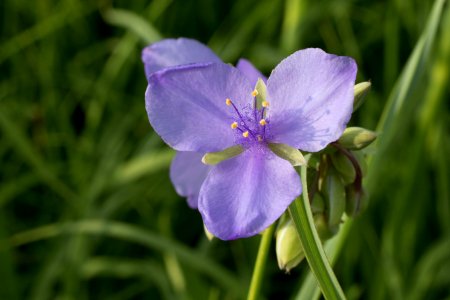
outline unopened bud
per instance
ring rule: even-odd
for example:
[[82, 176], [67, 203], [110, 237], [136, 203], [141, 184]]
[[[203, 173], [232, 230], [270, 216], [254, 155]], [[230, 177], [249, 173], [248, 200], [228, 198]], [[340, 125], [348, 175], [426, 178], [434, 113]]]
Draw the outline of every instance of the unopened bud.
[[328, 224], [330, 229], [340, 225], [342, 216], [345, 210], [346, 199], [345, 192], [345, 188], [340, 176], [334, 168], [330, 167], [328, 170], [328, 173], [325, 179], [323, 192], [325, 197], [325, 203], [327, 208], [328, 214]]
[[347, 187], [346, 188], [346, 213], [349, 217], [353, 217], [357, 215], [361, 212], [365, 210], [368, 204], [368, 198], [366, 194], [362, 188], [358, 190], [353, 186], [355, 185], [351, 185]]
[[359, 127], [347, 127], [341, 137], [339, 138], [338, 143], [348, 149], [353, 150], [359, 150], [364, 148], [371, 144], [375, 140], [377, 136], [375, 132]]
[[335, 226], [330, 229], [330, 227], [327, 222], [325, 214], [317, 214], [312, 218], [314, 218], [314, 222], [319, 236], [322, 241], [325, 241], [329, 239], [334, 236], [337, 232], [339, 228], [338, 226]]
[[357, 160], [362, 172], [362, 174], [364, 177], [366, 173], [367, 175], [368, 168], [367, 161], [364, 153], [362, 152], [364, 151], [354, 151], [352, 153]]
[[276, 236], [276, 252], [278, 263], [279, 268], [288, 272], [299, 264], [304, 258], [304, 254], [303, 249], [294, 224], [290, 218], [286, 218], [285, 222], [279, 226]]
[[314, 195], [313, 199], [311, 203], [311, 209], [313, 214], [316, 214], [323, 213], [325, 209], [325, 205], [323, 196], [318, 192], [317, 191]]
[[371, 87], [371, 82], [367, 81], [368, 82], [363, 82], [359, 83], [354, 86], [354, 98], [353, 111], [355, 111], [361, 106], [365, 99], [365, 97], [370, 89]]
[[340, 152], [338, 152], [331, 155], [330, 155], [333, 165], [338, 172], [341, 177], [344, 184], [345, 186], [354, 182], [356, 177], [356, 172], [352, 162], [349, 160], [350, 159]]

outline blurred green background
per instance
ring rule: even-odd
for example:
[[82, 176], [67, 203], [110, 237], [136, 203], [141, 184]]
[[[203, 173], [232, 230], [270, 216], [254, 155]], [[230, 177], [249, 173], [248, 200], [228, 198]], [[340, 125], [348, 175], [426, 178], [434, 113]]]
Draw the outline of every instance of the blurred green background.
[[[336, 273], [349, 299], [450, 299], [450, 274], [449, 123], [450, 5], [444, 1], [379, 1], [245, 0], [216, 1], [200, 0], [108, 1], [2, 0], [0, 7], [0, 299], [239, 299], [246, 296], [260, 237], [228, 242], [206, 240], [199, 212], [189, 209], [184, 200], [176, 195], [168, 176], [168, 169], [173, 153], [150, 128], [144, 107], [146, 81], [139, 55], [142, 47], [165, 37], [191, 37], [208, 44], [224, 61], [234, 63], [241, 57], [248, 58], [267, 75], [282, 58], [300, 48], [320, 47], [328, 52], [355, 57], [359, 67], [358, 81], [372, 80], [373, 88], [365, 103], [353, 116], [351, 124], [377, 130], [380, 134], [377, 145], [371, 149], [370, 173], [365, 182], [370, 198], [369, 208], [345, 229], [345, 243], [336, 262]], [[262, 294], [265, 299], [295, 299], [308, 269], [306, 261], [287, 275], [278, 269], [273, 246], [266, 268]]]

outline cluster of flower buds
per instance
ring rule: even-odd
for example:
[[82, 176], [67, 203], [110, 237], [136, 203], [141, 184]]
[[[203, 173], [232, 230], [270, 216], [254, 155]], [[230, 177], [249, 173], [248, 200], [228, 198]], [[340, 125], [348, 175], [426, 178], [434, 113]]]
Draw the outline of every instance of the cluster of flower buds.
[[[367, 171], [365, 156], [362, 150], [373, 142], [376, 138], [375, 132], [359, 127], [348, 127], [337, 141], [330, 144], [321, 152], [313, 153], [308, 163], [308, 185], [309, 197], [316, 228], [322, 241], [326, 241], [338, 233], [344, 213], [349, 217], [353, 217], [362, 211], [368, 204], [367, 197], [362, 186], [362, 180]], [[276, 250], [279, 268], [288, 272], [302, 261], [304, 256], [300, 241], [290, 216], [286, 213], [280, 220], [276, 235]], [[371, 85], [370, 82], [363, 82], [355, 85], [354, 111], [361, 105]]]

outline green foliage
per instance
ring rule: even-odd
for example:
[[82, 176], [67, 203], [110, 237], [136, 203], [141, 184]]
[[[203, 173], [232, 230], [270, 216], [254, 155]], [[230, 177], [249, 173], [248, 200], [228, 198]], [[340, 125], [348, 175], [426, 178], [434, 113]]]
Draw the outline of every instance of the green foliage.
[[[215, 239], [210, 243], [204, 235], [200, 215], [188, 207], [172, 188], [168, 175], [169, 164], [173, 154], [150, 128], [144, 108], [145, 77], [139, 51], [147, 44], [165, 37], [188, 36], [205, 42], [227, 62], [234, 63], [240, 57], [248, 58], [267, 75], [282, 58], [299, 48], [320, 47], [328, 52], [355, 57], [359, 67], [357, 82], [371, 80], [372, 86], [362, 106], [354, 113], [351, 125], [372, 129], [379, 134], [376, 141], [364, 151], [371, 157], [365, 185], [370, 203], [362, 214], [344, 225], [339, 234], [324, 246], [348, 299], [444, 299], [450, 296], [450, 255], [449, 126], [450, 6], [448, 1], [308, 1], [304, 0], [216, 1], [199, 0], [99, 1], [4, 0], [0, 2], [0, 257], [0, 299], [236, 299], [246, 296], [258, 247], [259, 237], [225, 243]], [[288, 274], [278, 270], [275, 251], [271, 248], [260, 294], [266, 298], [290, 298], [309, 299], [316, 293], [314, 278], [303, 276], [309, 271], [305, 262]]]

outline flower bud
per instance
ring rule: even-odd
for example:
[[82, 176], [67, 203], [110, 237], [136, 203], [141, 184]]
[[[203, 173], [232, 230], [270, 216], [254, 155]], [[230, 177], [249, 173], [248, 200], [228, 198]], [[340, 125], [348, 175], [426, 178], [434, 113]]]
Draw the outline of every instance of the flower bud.
[[311, 209], [313, 214], [316, 214], [323, 213], [325, 209], [325, 205], [324, 201], [325, 201], [323, 197], [320, 193], [316, 192], [314, 195], [313, 199], [311, 203]]
[[357, 215], [364, 210], [365, 210], [368, 204], [368, 198], [365, 193], [363, 189], [357, 190], [354, 185], [349, 185], [346, 189], [346, 213], [349, 217], [353, 217]]
[[361, 151], [354, 151], [352, 153], [357, 160], [362, 172], [362, 174], [364, 177], [366, 173], [367, 175], [368, 167], [367, 162], [365, 156], [365, 154]]
[[339, 138], [338, 143], [348, 149], [353, 150], [359, 150], [364, 148], [371, 144], [375, 140], [378, 135], [374, 132], [363, 128], [357, 127], [347, 127], [341, 137]]
[[276, 235], [276, 252], [278, 263], [279, 268], [288, 272], [299, 264], [304, 258], [304, 254], [303, 249], [294, 224], [290, 218], [286, 218], [284, 223], [280, 225]]
[[330, 155], [333, 165], [338, 172], [341, 177], [344, 184], [345, 185], [347, 185], [353, 183], [356, 177], [356, 172], [354, 167], [351, 161], [343, 154], [339, 152], [338, 152], [331, 155]]
[[365, 82], [363, 82], [359, 83], [354, 86], [354, 98], [353, 111], [355, 111], [361, 106], [365, 99], [365, 97], [370, 89], [371, 87], [371, 82], [369, 81]]
[[319, 236], [322, 241], [325, 241], [329, 239], [334, 236], [337, 232], [339, 228], [338, 226], [334, 226], [334, 227], [330, 229], [330, 227], [327, 223], [326, 216], [325, 214], [317, 214], [312, 218], [314, 218], [314, 222]]
[[325, 179], [323, 192], [325, 196], [325, 203], [327, 208], [328, 214], [328, 224], [330, 229], [340, 226], [342, 216], [345, 210], [346, 199], [345, 192], [345, 188], [340, 176], [334, 168], [330, 167], [328, 170], [328, 173]]

